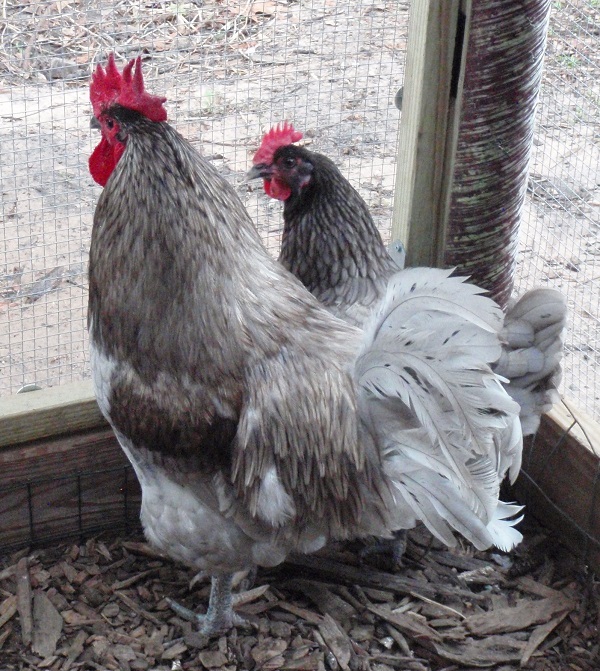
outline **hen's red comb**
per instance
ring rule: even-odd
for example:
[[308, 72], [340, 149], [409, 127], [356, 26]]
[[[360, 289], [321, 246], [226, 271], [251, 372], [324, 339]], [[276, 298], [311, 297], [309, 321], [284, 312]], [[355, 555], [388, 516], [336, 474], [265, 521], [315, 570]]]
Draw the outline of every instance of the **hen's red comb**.
[[142, 72], [142, 63], [140, 57], [129, 62], [124, 68], [121, 75], [115, 64], [114, 54], [110, 54], [107, 65], [105, 70], [99, 63], [93, 74], [90, 89], [90, 95], [94, 116], [98, 117], [102, 112], [114, 104], [118, 104], [142, 114], [152, 121], [166, 121], [167, 113], [163, 105], [167, 98], [151, 95], [145, 91]]
[[274, 154], [278, 148], [285, 146], [302, 139], [303, 135], [300, 131], [296, 131], [287, 121], [274, 127], [264, 135], [262, 142], [253, 159], [253, 165], [264, 164], [271, 165]]

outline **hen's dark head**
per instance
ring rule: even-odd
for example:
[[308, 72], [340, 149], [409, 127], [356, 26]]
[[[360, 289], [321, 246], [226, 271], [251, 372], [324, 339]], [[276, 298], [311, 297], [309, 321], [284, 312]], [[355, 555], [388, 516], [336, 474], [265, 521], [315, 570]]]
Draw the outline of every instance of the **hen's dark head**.
[[89, 159], [90, 174], [99, 185], [104, 186], [118, 162], [126, 146], [127, 136], [118, 119], [128, 112], [141, 115], [154, 122], [167, 121], [167, 112], [163, 105], [167, 98], [151, 95], [145, 91], [142, 72], [141, 58], [134, 59], [125, 66], [122, 73], [117, 69], [113, 54], [110, 54], [105, 70], [99, 63], [92, 77], [90, 88], [90, 97], [94, 117], [101, 130], [102, 138]]
[[265, 193], [273, 198], [284, 201], [292, 196], [300, 193], [311, 181], [314, 166], [311, 160], [312, 153], [293, 144], [302, 138], [302, 133], [294, 129], [292, 125], [286, 122], [272, 128], [263, 138], [261, 145], [253, 159], [253, 166], [248, 175], [249, 179], [263, 177]]

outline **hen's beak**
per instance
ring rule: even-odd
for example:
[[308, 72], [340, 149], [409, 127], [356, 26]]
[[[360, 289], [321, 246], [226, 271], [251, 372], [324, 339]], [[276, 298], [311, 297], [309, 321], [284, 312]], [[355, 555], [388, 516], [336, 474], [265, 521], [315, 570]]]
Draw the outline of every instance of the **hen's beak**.
[[257, 164], [250, 169], [247, 174], [247, 179], [250, 180], [259, 178], [268, 179], [272, 176], [273, 171], [272, 166], [265, 164]]
[[101, 126], [99, 121], [98, 120], [95, 116], [92, 116], [90, 120], [90, 128], [93, 129], [97, 130], [101, 130]]

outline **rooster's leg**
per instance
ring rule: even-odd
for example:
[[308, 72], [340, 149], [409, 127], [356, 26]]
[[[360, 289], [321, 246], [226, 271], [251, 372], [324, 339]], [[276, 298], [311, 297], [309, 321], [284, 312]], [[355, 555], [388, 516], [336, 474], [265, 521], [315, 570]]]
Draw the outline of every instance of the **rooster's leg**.
[[232, 586], [232, 574], [228, 574], [212, 578], [212, 582], [208, 609], [205, 615], [196, 614], [191, 610], [169, 599], [169, 605], [175, 613], [184, 619], [198, 623], [200, 633], [209, 636], [215, 636], [226, 632], [235, 626], [243, 623], [243, 619], [234, 613], [233, 609]]
[[254, 586], [257, 578], [258, 568], [255, 564], [251, 568], [246, 571], [246, 575], [242, 579], [239, 584], [239, 591], [242, 592], [249, 590]]
[[359, 557], [361, 561], [366, 559], [371, 556], [376, 555], [385, 555], [390, 561], [392, 565], [391, 568], [404, 565], [402, 561], [406, 549], [407, 537], [407, 530], [399, 530], [392, 533], [394, 537], [390, 539], [378, 539], [363, 548], [359, 553]]

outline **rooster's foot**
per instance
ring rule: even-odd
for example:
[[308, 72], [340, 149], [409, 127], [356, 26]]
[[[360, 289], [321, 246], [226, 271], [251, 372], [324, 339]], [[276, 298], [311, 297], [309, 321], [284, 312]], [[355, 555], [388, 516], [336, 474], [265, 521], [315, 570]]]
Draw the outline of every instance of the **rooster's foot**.
[[359, 552], [359, 558], [361, 562], [373, 556], [382, 556], [390, 562], [392, 568], [403, 567], [403, 557], [406, 549], [407, 539], [407, 530], [399, 530], [392, 533], [394, 538], [388, 539], [378, 539], [362, 548]]
[[233, 611], [233, 603], [231, 589], [232, 575], [229, 574], [212, 578], [212, 583], [208, 609], [205, 615], [199, 614], [168, 598], [169, 605], [174, 612], [183, 619], [197, 623], [200, 633], [208, 637], [218, 636], [237, 626], [245, 624], [245, 620]]
[[252, 566], [251, 568], [234, 574], [233, 579], [233, 585], [238, 587], [239, 593], [247, 591], [253, 588], [256, 582], [258, 571], [258, 566]]

